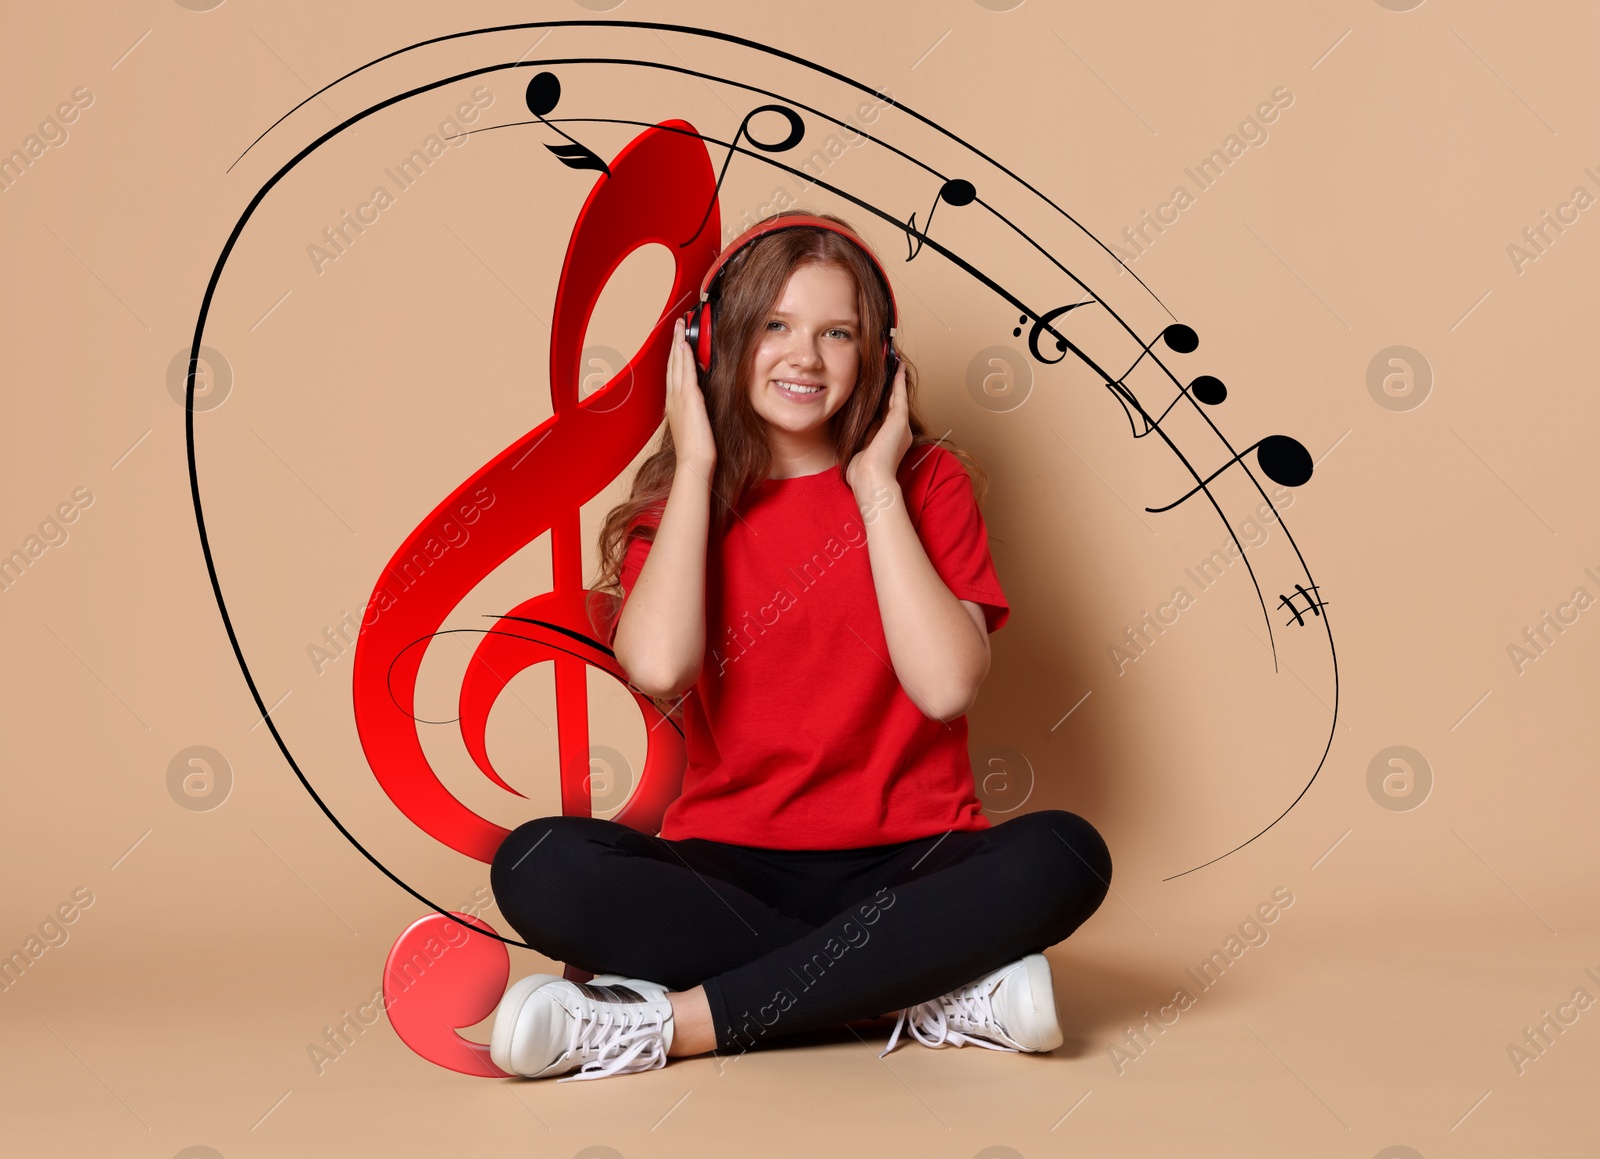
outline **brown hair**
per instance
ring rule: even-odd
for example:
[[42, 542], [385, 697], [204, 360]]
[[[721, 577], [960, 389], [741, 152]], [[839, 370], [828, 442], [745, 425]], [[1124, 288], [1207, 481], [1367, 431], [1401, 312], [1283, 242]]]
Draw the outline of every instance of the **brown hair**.
[[[813, 263], [837, 266], [850, 274], [856, 285], [860, 358], [856, 388], [831, 421], [839, 476], [876, 433], [892, 384], [884, 380], [885, 360], [881, 341], [889, 326], [891, 304], [865, 247], [827, 230], [801, 227], [766, 235], [749, 244], [728, 263], [721, 276], [715, 314], [712, 370], [700, 378], [716, 449], [709, 537], [713, 543], [726, 530], [734, 511], [761, 485], [771, 465], [764, 422], [749, 402], [748, 384], [763, 326], [795, 268]], [[621, 605], [620, 572], [632, 537], [652, 540], [674, 478], [676, 458], [670, 426], [664, 423], [659, 448], [638, 467], [629, 498], [609, 511], [599, 534], [599, 569], [592, 589], [611, 597], [589, 615], [601, 639], [610, 640]], [[958, 456], [971, 475], [979, 504], [987, 492], [987, 479], [976, 459], [941, 436], [931, 435], [917, 408], [917, 370], [903, 352], [912, 444], [908, 456], [920, 445], [939, 443]], [[830, 213], [811, 214], [838, 224], [858, 236], [847, 221]], [[770, 221], [804, 213], [789, 209], [763, 220]]]

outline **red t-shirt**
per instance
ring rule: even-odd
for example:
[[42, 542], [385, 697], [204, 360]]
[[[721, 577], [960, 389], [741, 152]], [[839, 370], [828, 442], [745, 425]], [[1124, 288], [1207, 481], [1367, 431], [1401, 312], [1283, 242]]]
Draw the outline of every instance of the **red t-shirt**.
[[[691, 837], [775, 849], [843, 849], [902, 842], [952, 830], [988, 829], [975, 794], [965, 715], [945, 723], [925, 716], [905, 693], [891, 666], [869, 560], [867, 529], [850, 489], [832, 467], [812, 475], [763, 482], [708, 554], [706, 623], [708, 644], [700, 678], [683, 703], [688, 762], [682, 794], [666, 809], [660, 836], [674, 840]], [[908, 449], [897, 474], [908, 512], [934, 569], [956, 597], [982, 603], [990, 633], [1010, 616], [969, 477], [959, 458], [935, 443]], [[636, 536], [629, 545], [619, 579], [627, 599], [652, 544]]]

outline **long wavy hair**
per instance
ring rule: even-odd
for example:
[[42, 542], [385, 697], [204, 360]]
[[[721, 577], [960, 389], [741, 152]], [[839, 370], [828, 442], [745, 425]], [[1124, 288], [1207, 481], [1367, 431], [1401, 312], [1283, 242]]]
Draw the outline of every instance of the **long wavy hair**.
[[[828, 213], [815, 214], [848, 230], [856, 243], [825, 229], [800, 227], [769, 234], [747, 245], [724, 268], [716, 301], [711, 372], [699, 376], [716, 448], [708, 538], [715, 544], [739, 508], [767, 476], [771, 461], [764, 421], [750, 403], [748, 384], [763, 328], [793, 271], [814, 262], [842, 268], [855, 282], [858, 319], [859, 372], [855, 388], [831, 422], [840, 481], [848, 464], [875, 436], [893, 384], [886, 380], [882, 338], [889, 326], [891, 304], [860, 238], [847, 220]], [[630, 542], [635, 535], [652, 541], [674, 479], [676, 457], [670, 425], [664, 423], [658, 448], [638, 467], [629, 498], [609, 511], [600, 531], [598, 575], [590, 588], [608, 598], [590, 601], [589, 616], [601, 640], [611, 640], [621, 605], [620, 573]], [[918, 411], [916, 368], [903, 353], [912, 448], [938, 442], [959, 457], [972, 479], [979, 504], [987, 493], [987, 477], [977, 460], [942, 436], [932, 435]], [[773, 214], [765, 222], [806, 213], [796, 209]]]

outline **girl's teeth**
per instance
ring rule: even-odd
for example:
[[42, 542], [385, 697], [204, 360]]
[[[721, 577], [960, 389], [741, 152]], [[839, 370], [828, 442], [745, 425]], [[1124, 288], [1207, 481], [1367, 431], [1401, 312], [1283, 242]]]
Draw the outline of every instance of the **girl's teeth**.
[[785, 382], [780, 384], [786, 389], [796, 393], [814, 393], [820, 391], [822, 387], [803, 387], [798, 385]]

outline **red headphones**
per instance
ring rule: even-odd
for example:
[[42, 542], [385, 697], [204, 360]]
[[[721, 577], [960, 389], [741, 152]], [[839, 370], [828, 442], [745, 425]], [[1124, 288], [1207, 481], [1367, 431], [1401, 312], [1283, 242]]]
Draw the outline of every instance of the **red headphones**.
[[709, 373], [712, 361], [712, 331], [718, 280], [727, 263], [747, 245], [768, 234], [795, 228], [823, 229], [840, 235], [853, 243], [865, 253], [879, 276], [890, 305], [889, 327], [884, 339], [886, 381], [891, 382], [898, 369], [899, 358], [893, 347], [898, 321], [898, 311], [889, 278], [877, 258], [858, 237], [838, 224], [824, 218], [796, 214], [760, 224], [742, 234], [727, 246], [703, 279], [699, 301], [685, 317], [685, 337], [693, 352], [697, 366], [704, 373]]

